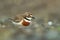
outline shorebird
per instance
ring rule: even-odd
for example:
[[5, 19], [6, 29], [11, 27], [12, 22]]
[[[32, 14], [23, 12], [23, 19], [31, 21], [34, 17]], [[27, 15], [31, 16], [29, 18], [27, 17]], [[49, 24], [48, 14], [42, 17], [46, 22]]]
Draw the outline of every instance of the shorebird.
[[32, 19], [35, 19], [35, 16], [34, 18], [31, 12], [26, 12], [23, 14], [19, 14], [15, 16], [12, 18], [10, 18], [10, 21], [15, 25], [17, 25], [28, 26], [32, 23]]

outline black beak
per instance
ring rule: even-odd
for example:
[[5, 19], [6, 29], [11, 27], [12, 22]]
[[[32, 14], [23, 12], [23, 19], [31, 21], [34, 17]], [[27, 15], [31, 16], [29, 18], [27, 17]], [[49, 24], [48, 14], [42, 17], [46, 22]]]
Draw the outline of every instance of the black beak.
[[32, 17], [32, 19], [35, 19], [35, 17]]

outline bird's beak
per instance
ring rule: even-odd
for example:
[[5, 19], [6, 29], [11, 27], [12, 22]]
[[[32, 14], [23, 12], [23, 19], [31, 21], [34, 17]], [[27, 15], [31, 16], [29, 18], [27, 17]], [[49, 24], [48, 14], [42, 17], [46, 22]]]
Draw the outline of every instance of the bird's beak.
[[32, 19], [35, 19], [35, 17], [32, 17]]

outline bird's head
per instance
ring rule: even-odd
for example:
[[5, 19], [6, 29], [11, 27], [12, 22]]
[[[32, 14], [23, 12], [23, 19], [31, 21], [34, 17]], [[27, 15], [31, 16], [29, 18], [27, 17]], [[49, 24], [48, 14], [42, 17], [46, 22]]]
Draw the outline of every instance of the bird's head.
[[25, 17], [23, 17], [27, 20], [32, 21], [30, 20], [35, 19], [35, 16], [34, 18], [31, 12], [25, 12]]

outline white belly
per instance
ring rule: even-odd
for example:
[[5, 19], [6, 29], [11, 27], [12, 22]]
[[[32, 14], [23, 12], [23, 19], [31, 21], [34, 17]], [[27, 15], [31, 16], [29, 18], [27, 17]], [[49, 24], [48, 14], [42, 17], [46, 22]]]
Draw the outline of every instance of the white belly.
[[23, 20], [21, 20], [21, 21], [17, 23], [13, 21], [11, 22], [15, 25], [22, 25]]
[[[15, 25], [22, 25], [23, 20], [21, 20], [21, 21], [17, 23], [13, 21], [11, 22]], [[25, 21], [30, 23], [32, 22], [24, 19]]]

